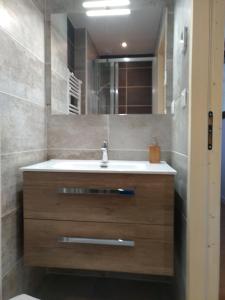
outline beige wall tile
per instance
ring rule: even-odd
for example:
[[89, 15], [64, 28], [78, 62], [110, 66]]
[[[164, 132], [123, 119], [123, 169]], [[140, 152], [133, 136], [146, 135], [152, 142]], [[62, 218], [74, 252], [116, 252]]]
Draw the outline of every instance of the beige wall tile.
[[[3, 293], [3, 299], [8, 299], [22, 292], [28, 292], [30, 287], [40, 283], [40, 272], [31, 271], [23, 266], [21, 259], [23, 255], [22, 248], [22, 215], [18, 207], [21, 206], [22, 198], [22, 179], [19, 167], [46, 159], [47, 155], [47, 151], [43, 150], [39, 152], [35, 150], [47, 149], [45, 102], [45, 85], [44, 44], [44, 17], [41, 11], [43, 8], [44, 0], [19, 1], [9, 0], [2, 0], [0, 3], [0, 15], [6, 17], [0, 20], [0, 38], [1, 42], [0, 55], [0, 128], [1, 132], [0, 137], [0, 141], [2, 141], [0, 165], [0, 182], [2, 183], [1, 196], [2, 233], [1, 246], [2, 251]], [[28, 152], [32, 150], [35, 152]]]
[[67, 81], [65, 76], [64, 78], [53, 72], [51, 74], [51, 94], [52, 100], [51, 104], [52, 114], [68, 114], [68, 109], [69, 109], [68, 105], [67, 96]]
[[35, 6], [44, 14], [45, 10], [45, 0], [32, 0]]
[[[7, 0], [0, 0], [0, 12], [1, 16], [5, 16], [5, 22], [0, 22], [0, 28], [6, 31], [24, 47], [26, 48], [35, 55], [44, 63], [44, 16], [34, 3], [33, 1], [19, 0], [21, 1]], [[35, 0], [36, 4], [43, 5], [43, 1]], [[1, 48], [3, 45], [2, 38], [1, 40]]]
[[32, 150], [42, 149], [46, 149], [46, 137], [45, 114], [45, 109], [37, 106], [25, 101], [22, 101], [16, 98], [0, 93], [0, 105], [2, 113], [2, 154]]
[[175, 109], [176, 113], [173, 117], [172, 126], [172, 150], [186, 155], [188, 154], [188, 112], [187, 108], [183, 108], [181, 104], [181, 100], [180, 99], [175, 102]]
[[[132, 150], [110, 150], [109, 153], [109, 158], [113, 160], [128, 160], [135, 161], [133, 160], [140, 161], [148, 161], [149, 159], [149, 153], [148, 151], [138, 150], [140, 151]], [[166, 161], [169, 163], [170, 163], [170, 159], [171, 153], [166, 151], [161, 151], [161, 160]]]
[[25, 152], [20, 153], [5, 155], [1, 156], [2, 176], [2, 216], [17, 208], [22, 206], [22, 184], [23, 182], [22, 173], [19, 169], [24, 166], [29, 165], [43, 161], [47, 160], [47, 150], [41, 150], [43, 151]]
[[60, 75], [64, 78], [66, 78], [67, 74], [67, 59], [68, 61], [67, 54], [67, 15], [65, 14], [56, 14], [51, 16], [51, 64], [52, 70]]
[[48, 123], [48, 153], [49, 158], [84, 159], [100, 159], [101, 155], [100, 149], [104, 139], [108, 140], [109, 144], [109, 155], [110, 159], [148, 160], [148, 147], [152, 141], [152, 136], [157, 136], [162, 152], [162, 159], [169, 161], [170, 157], [169, 153], [171, 146], [171, 120], [170, 116], [142, 116], [138, 115], [130, 116], [110, 116], [90, 115], [88, 116], [50, 116]]
[[18, 97], [24, 98], [34, 103], [44, 107], [45, 105], [44, 77], [44, 63], [35, 57], [18, 44], [15, 40], [11, 39], [7, 34], [0, 29], [0, 38], [1, 42], [0, 53], [0, 63], [1, 67], [0, 78], [0, 92], [2, 92], [14, 95]]
[[186, 213], [187, 189], [187, 179], [188, 157], [185, 155], [174, 152], [172, 152], [171, 155], [171, 162], [172, 166], [176, 169], [177, 173], [177, 174], [175, 178], [175, 187], [177, 192], [181, 198], [183, 202], [182, 207], [182, 212], [186, 217]]
[[171, 120], [170, 116], [158, 115], [131, 115], [127, 116], [109, 116], [109, 138], [110, 146], [109, 144], [111, 150], [144, 150], [144, 151], [148, 150], [148, 146], [152, 143], [152, 139], [154, 136], [157, 137], [159, 145], [160, 145], [162, 150], [167, 151], [171, 150]]
[[15, 265], [22, 255], [22, 243], [23, 245], [22, 236], [22, 213], [17, 211], [15, 211], [10, 214], [6, 216], [5, 216], [1, 219], [2, 221], [2, 274], [3, 276], [7, 274], [11, 269], [13, 265]]
[[24, 263], [22, 259], [16, 263], [10, 272], [6, 274], [3, 278], [3, 300], [7, 300], [20, 294], [26, 293], [32, 296], [34, 292], [38, 287], [45, 274], [45, 269], [41, 268], [32, 268], [24, 267]]
[[50, 116], [48, 122], [48, 148], [53, 149], [68, 149], [91, 150], [100, 149], [101, 146], [104, 140], [107, 139], [107, 116], [76, 116], [70, 115], [68, 116]]
[[48, 159], [63, 159], [82, 160], [97, 160], [101, 159], [101, 153], [100, 149], [98, 150], [78, 150], [74, 149], [69, 150], [63, 149], [49, 149], [48, 152]]
[[191, 28], [191, 2], [187, 0], [176, 0], [174, 14], [175, 18], [174, 23], [174, 43], [173, 66], [173, 98], [175, 101], [175, 115], [173, 116], [172, 127], [172, 144], [171, 165], [177, 170], [177, 174], [175, 178], [175, 184], [176, 190], [179, 196], [179, 209], [176, 213], [179, 218], [176, 218], [176, 226], [178, 241], [176, 257], [176, 271], [178, 280], [177, 283], [178, 299], [185, 299], [186, 271], [186, 235], [187, 191], [188, 156], [188, 102], [186, 107], [182, 107], [181, 100], [181, 94], [184, 89], [186, 89], [188, 93], [189, 83], [189, 48], [185, 54], [183, 54], [180, 42], [182, 32], [187, 25], [190, 34]]

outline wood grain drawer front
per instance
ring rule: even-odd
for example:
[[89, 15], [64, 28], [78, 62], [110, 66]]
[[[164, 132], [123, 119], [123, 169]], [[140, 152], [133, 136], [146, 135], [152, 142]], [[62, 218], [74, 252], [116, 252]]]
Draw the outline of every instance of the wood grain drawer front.
[[[126, 224], [76, 222], [37, 220], [25, 219], [25, 263], [30, 266], [35, 266], [82, 269], [135, 273], [161, 275], [173, 275], [173, 232], [172, 227], [168, 226], [132, 225]], [[133, 241], [133, 246], [100, 245], [76, 243], [64, 243], [60, 242], [62, 237], [70, 237], [83, 239], [100, 240], [119, 240]]]
[[[25, 172], [24, 201], [24, 214], [26, 218], [61, 220], [88, 221], [99, 222], [114, 222], [135, 223], [152, 224], [173, 225], [173, 192], [173, 176], [141, 175], [98, 174], [54, 173], [45, 173]], [[69, 190], [76, 188], [109, 189], [127, 189], [136, 191], [134, 195], [109, 195], [95, 195], [63, 194], [59, 192], [63, 188]]]

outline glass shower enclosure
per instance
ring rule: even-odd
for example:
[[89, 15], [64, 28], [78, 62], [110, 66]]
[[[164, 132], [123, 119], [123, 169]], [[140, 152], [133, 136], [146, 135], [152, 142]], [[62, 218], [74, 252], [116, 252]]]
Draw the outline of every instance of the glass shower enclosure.
[[[127, 104], [125, 99], [130, 99], [128, 94], [130, 90], [124, 87], [124, 84], [122, 84], [123, 88], [121, 88], [121, 81], [125, 82], [129, 80], [129, 77], [128, 79], [132, 67], [133, 73], [135, 68], [140, 70], [141, 67], [142, 71], [147, 64], [147, 70], [149, 78], [153, 77], [152, 76], [152, 70], [151, 66], [153, 59], [152, 57], [139, 57], [135, 58], [121, 58], [99, 59], [94, 60], [94, 66], [95, 98], [92, 97], [90, 108], [92, 113], [101, 114], [125, 114], [129, 113], [127, 108]], [[147, 87], [149, 94], [149, 106], [150, 108], [151, 96], [151, 88], [151, 84]], [[138, 86], [140, 90], [144, 91], [140, 83], [132, 85], [134, 86]], [[135, 91], [133, 88], [133, 92], [137, 94], [137, 88]], [[127, 69], [127, 73], [121, 71], [126, 69]], [[139, 93], [140, 97], [141, 99], [141, 93]], [[121, 106], [121, 101], [123, 103]]]
[[97, 103], [95, 104], [97, 107], [97, 112], [100, 114], [118, 114], [118, 66], [119, 68], [118, 62], [108, 61], [103, 59], [99, 59], [95, 61], [95, 83]]

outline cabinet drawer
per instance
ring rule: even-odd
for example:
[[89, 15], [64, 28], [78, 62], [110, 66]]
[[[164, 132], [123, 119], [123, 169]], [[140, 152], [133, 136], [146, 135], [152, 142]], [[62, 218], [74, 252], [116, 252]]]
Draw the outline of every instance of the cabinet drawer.
[[80, 222], [37, 220], [25, 219], [25, 237], [24, 241], [25, 257], [25, 263], [30, 266], [34, 266], [81, 269], [135, 273], [158, 275], [173, 275], [173, 231], [171, 226], [159, 226], [104, 223]]
[[[146, 224], [150, 224], [173, 225], [173, 176], [151, 175], [88, 174], [68, 173], [39, 173], [25, 172], [24, 199], [24, 214], [26, 218], [67, 220], [80, 221], [107, 222], [141, 223]], [[123, 191], [121, 194], [117, 193], [119, 189]]]

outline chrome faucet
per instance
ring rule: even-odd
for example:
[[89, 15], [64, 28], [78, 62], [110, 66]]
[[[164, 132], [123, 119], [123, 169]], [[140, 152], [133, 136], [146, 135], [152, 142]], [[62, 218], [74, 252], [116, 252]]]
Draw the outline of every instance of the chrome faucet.
[[108, 166], [108, 145], [107, 141], [104, 141], [102, 148], [101, 146], [102, 154], [102, 158], [100, 166], [102, 168], [107, 168]]

